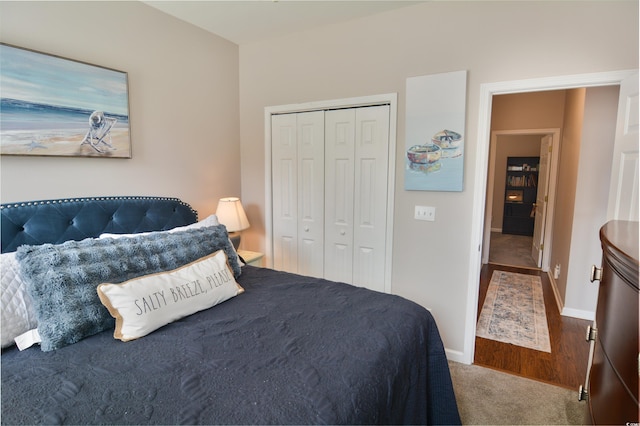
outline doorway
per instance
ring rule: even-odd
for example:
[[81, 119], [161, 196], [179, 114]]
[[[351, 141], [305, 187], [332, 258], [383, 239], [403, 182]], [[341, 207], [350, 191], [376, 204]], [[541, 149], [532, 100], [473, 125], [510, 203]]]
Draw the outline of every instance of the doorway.
[[[478, 140], [475, 170], [473, 211], [485, 212], [487, 189], [490, 139], [491, 135], [491, 111], [493, 96], [503, 94], [509, 94], [539, 91], [602, 86], [620, 85], [624, 79], [634, 74], [633, 70], [554, 77], [535, 79], [482, 84], [480, 88], [479, 116], [478, 121]], [[484, 233], [485, 219], [484, 215], [477, 215], [472, 218], [471, 240], [469, 250], [470, 263], [468, 281], [467, 314], [465, 324], [465, 342], [462, 362], [472, 364], [474, 359], [475, 345], [475, 330], [478, 311], [479, 291], [479, 284], [482, 265], [482, 252]]]
[[[552, 218], [558, 162], [552, 160], [558, 156], [561, 128], [565, 112], [566, 90], [500, 95], [493, 98], [491, 139], [488, 166], [487, 198], [485, 212], [485, 235], [483, 249], [483, 264], [480, 277], [478, 313], [482, 308], [494, 271], [501, 271], [538, 276], [541, 281], [549, 335], [555, 345], [551, 354], [476, 336], [474, 359], [475, 364], [550, 383], [569, 388], [578, 386], [586, 368], [586, 347], [579, 344], [587, 322], [561, 317], [549, 277], [544, 273], [548, 270], [549, 258], [543, 247], [552, 247], [552, 235], [551, 221], [543, 218]], [[514, 130], [495, 130], [513, 125], [522, 123], [529, 128]], [[569, 365], [564, 359], [568, 354], [574, 365]], [[554, 349], [559, 345], [567, 348], [560, 352]], [[531, 129], [543, 126], [559, 126], [552, 128]], [[545, 111], [544, 115], [535, 114], [540, 109]], [[542, 255], [535, 250], [542, 247]], [[534, 239], [543, 241], [536, 245]]]
[[[492, 130], [488, 167], [487, 190], [482, 264], [490, 263], [548, 271], [550, 250], [544, 250], [545, 247], [551, 247], [552, 235], [552, 222], [546, 218], [553, 217], [556, 190], [555, 186], [557, 174], [560, 133], [559, 127], [546, 129]], [[504, 232], [503, 210], [505, 205], [507, 157], [538, 157], [538, 164], [533, 166], [536, 170], [535, 177], [537, 196], [531, 213], [533, 229], [532, 235], [515, 235], [510, 232]], [[556, 121], [561, 123], [561, 118]]]

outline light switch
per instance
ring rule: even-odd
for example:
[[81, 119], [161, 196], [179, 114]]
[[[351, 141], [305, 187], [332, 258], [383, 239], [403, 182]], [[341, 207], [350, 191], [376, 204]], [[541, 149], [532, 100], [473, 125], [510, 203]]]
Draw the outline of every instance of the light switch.
[[415, 210], [414, 217], [416, 220], [435, 221], [435, 207], [427, 206], [415, 206]]

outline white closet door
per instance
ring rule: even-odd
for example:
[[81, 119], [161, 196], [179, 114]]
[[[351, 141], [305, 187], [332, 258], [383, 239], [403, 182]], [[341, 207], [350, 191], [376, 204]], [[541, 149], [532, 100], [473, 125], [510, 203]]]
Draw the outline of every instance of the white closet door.
[[616, 130], [613, 152], [613, 157], [607, 216], [609, 220], [619, 220], [638, 221], [640, 216], [639, 207], [639, 196], [640, 190], [639, 186], [640, 160], [638, 144], [640, 126], [639, 119], [640, 101], [638, 82], [638, 73], [628, 77], [621, 82], [620, 89]]
[[356, 109], [355, 155], [354, 208], [354, 239], [353, 284], [382, 292], [384, 291], [387, 196], [389, 133], [389, 105], [361, 108]]
[[324, 255], [324, 111], [311, 112], [276, 115], [272, 116], [272, 165], [274, 269], [312, 276], [323, 277]]
[[272, 182], [273, 248], [274, 269], [290, 272], [297, 272], [298, 266], [298, 188], [297, 180], [298, 172], [297, 149], [297, 114], [272, 115], [271, 137], [272, 141]]
[[324, 277], [324, 142], [325, 137], [324, 126], [324, 112], [320, 111], [297, 113], [298, 154], [298, 273], [309, 276]]
[[325, 278], [336, 281], [352, 283], [353, 279], [353, 258], [354, 170], [355, 146], [355, 109], [328, 110], [325, 114], [325, 185], [326, 192], [325, 201]]
[[273, 238], [274, 268], [353, 284], [384, 292], [389, 134], [389, 106], [380, 106], [276, 115], [272, 116], [272, 154]]

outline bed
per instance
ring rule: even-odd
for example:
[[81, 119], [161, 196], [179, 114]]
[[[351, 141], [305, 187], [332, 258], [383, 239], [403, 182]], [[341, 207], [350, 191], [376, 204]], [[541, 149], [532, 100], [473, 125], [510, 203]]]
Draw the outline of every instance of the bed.
[[[427, 310], [406, 299], [344, 284], [243, 264], [214, 215], [199, 221], [196, 211], [177, 198], [152, 197], [103, 197], [2, 204], [2, 259], [13, 259], [12, 277], [3, 267], [3, 341], [1, 377], [2, 424], [461, 424], [443, 345], [435, 321]], [[208, 307], [192, 308], [204, 285], [194, 278], [193, 285], [182, 284], [184, 306], [197, 312], [181, 313], [143, 335], [124, 339], [141, 316], [162, 311], [161, 290], [136, 298], [137, 317], [116, 307], [117, 297], [106, 292], [153, 288], [156, 278], [176, 279], [175, 271], [187, 271], [222, 257], [229, 282], [220, 275], [208, 284], [233, 289], [234, 294]], [[8, 333], [23, 332], [35, 323], [42, 342], [22, 350], [7, 341]], [[87, 284], [72, 278], [78, 275], [93, 283], [95, 270], [111, 280], [78, 296], [73, 292]], [[12, 310], [22, 314], [22, 329], [5, 331]], [[74, 330], [67, 337], [57, 340], [60, 327]], [[146, 254], [151, 249], [162, 242], [160, 254]], [[81, 297], [81, 308], [69, 302]], [[132, 254], [116, 251], [136, 247]], [[184, 252], [198, 260], [183, 258]], [[24, 299], [18, 304], [14, 292]], [[15, 300], [4, 300], [10, 292]]]

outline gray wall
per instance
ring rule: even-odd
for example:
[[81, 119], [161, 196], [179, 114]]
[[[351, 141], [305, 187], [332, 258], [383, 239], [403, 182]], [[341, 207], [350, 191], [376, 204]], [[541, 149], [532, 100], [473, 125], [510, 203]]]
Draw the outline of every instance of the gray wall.
[[202, 217], [214, 212], [220, 196], [240, 196], [240, 171], [238, 91], [238, 46], [138, 2], [4, 2], [0, 3], [0, 38], [1, 42], [128, 72], [132, 154], [132, 159], [37, 157], [1, 157], [1, 202], [64, 197], [126, 195], [176, 196], [192, 204]]
[[[638, 5], [637, 1], [572, 1], [564, 2], [430, 2], [275, 39], [238, 46], [164, 14], [139, 2], [0, 2], [0, 41], [129, 72], [133, 158], [129, 160], [70, 158], [1, 157], [1, 202], [58, 197], [140, 194], [178, 196], [193, 204], [203, 216], [214, 211], [218, 197], [241, 194], [252, 226], [243, 236], [243, 246], [254, 251], [265, 250], [264, 108], [269, 106], [397, 92], [399, 96], [398, 114], [393, 273], [393, 292], [432, 309], [449, 355], [464, 353], [472, 218], [480, 212], [472, 212], [480, 86], [485, 83], [638, 68]], [[460, 192], [404, 191], [403, 166], [406, 77], [468, 69], [464, 191]], [[432, 205], [437, 209], [435, 222], [416, 222], [413, 218], [413, 205]]]
[[[480, 85], [485, 83], [638, 68], [638, 6], [637, 2], [429, 2], [339, 24], [240, 47], [240, 89], [243, 201], [254, 205], [250, 220], [264, 221], [265, 189], [263, 183], [265, 171], [264, 107], [395, 92], [399, 95], [397, 136], [392, 291], [432, 310], [450, 355], [459, 355], [465, 352], [465, 325], [468, 311], [472, 218], [479, 213], [473, 210]], [[468, 69], [464, 191], [459, 192], [404, 191], [405, 78]], [[243, 237], [255, 250], [265, 250], [264, 228], [253, 226]], [[413, 219], [414, 205], [436, 206], [436, 222], [418, 222]]]

